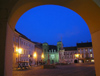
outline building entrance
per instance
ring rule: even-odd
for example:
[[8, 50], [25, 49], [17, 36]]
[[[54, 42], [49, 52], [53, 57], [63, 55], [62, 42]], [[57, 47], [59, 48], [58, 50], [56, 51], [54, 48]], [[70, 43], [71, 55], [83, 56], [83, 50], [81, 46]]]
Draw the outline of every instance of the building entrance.
[[74, 60], [74, 63], [78, 63], [78, 60]]

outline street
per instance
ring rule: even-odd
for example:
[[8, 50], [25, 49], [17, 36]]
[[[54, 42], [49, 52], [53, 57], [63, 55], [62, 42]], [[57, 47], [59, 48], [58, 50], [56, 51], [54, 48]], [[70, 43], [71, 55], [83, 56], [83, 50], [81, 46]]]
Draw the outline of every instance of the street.
[[42, 66], [40, 66], [34, 67], [28, 70], [18, 71], [13, 71], [13, 76], [95, 76], [95, 68], [93, 63], [83, 63], [81, 64], [77, 63], [77, 64], [63, 65], [57, 65], [55, 69], [42, 69]]

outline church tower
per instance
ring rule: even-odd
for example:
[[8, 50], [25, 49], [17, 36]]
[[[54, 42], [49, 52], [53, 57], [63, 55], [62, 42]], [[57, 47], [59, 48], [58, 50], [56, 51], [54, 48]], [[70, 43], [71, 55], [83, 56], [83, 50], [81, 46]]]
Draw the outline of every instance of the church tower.
[[43, 62], [44, 60], [47, 64], [48, 55], [48, 52], [49, 48], [48, 43], [43, 43], [42, 46], [44, 55], [44, 59]]
[[42, 45], [44, 55], [46, 53], [47, 53], [49, 48], [48, 43], [43, 43]]
[[57, 42], [57, 50], [58, 52], [63, 49], [63, 45], [62, 41], [58, 41], [60, 42]]

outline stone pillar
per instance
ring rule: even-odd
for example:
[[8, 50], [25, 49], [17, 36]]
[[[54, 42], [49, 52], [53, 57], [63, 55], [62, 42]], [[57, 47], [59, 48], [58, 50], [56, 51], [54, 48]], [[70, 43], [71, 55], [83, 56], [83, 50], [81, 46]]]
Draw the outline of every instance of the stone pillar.
[[7, 24], [8, 14], [8, 9], [4, 7], [2, 7], [0, 6], [1, 7], [0, 10], [0, 76], [12, 76], [12, 59], [13, 61], [12, 56], [13, 56], [12, 53], [13, 48], [11, 47], [13, 47], [12, 45], [13, 43], [12, 42], [12, 38], [13, 34], [12, 36], [13, 31], [11, 29]]
[[4, 66], [5, 62], [5, 52], [6, 38], [6, 30], [7, 26], [6, 28], [7, 22], [6, 21], [2, 21], [0, 18], [0, 76], [4, 76], [4, 70], [5, 64]]
[[92, 38], [93, 50], [94, 54], [95, 66], [96, 76], [100, 76], [100, 30], [96, 32], [91, 34]]
[[12, 76], [12, 71], [13, 57], [13, 30], [9, 27], [11, 26], [7, 25], [7, 31], [6, 36], [6, 40], [5, 53], [5, 76]]

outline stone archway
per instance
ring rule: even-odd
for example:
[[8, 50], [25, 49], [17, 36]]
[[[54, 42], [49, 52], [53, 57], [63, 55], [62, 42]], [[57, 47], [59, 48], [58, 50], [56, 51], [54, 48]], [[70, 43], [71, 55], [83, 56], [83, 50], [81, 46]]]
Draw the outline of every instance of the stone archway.
[[78, 60], [74, 60], [74, 63], [78, 63]]
[[[0, 70], [3, 70], [0, 73], [0, 75], [4, 76], [5, 73], [5, 76], [12, 76], [12, 67], [11, 69], [12, 63], [11, 65], [12, 59], [12, 49], [13, 51], [12, 45], [13, 31], [15, 27], [16, 23], [23, 13], [24, 13], [28, 10], [34, 7], [41, 5], [51, 4], [63, 6], [73, 10], [74, 11], [80, 15], [86, 22], [89, 28], [92, 38], [93, 47], [94, 53], [95, 62], [96, 74], [98, 76], [100, 75], [99, 70], [100, 72], [100, 60], [99, 62], [100, 54], [99, 56], [100, 51], [98, 50], [100, 46], [99, 44], [100, 42], [100, 7], [96, 5], [96, 3], [94, 1], [90, 0], [62, 0], [64, 1], [60, 0], [2, 0], [0, 7], [1, 8], [0, 11], [0, 32], [1, 30], [0, 35], [0, 39], [1, 45], [0, 50], [1, 48], [0, 60], [3, 62], [0, 62]], [[9, 61], [10, 59], [10, 63]]]

